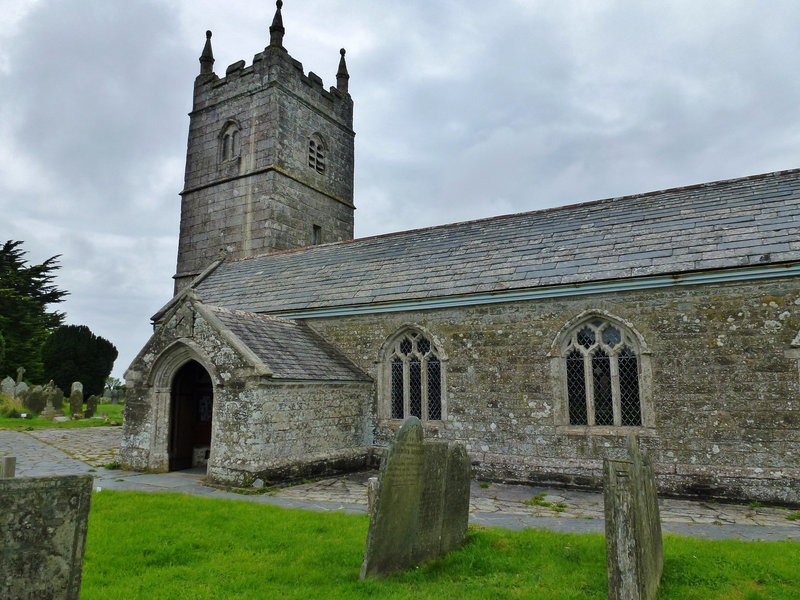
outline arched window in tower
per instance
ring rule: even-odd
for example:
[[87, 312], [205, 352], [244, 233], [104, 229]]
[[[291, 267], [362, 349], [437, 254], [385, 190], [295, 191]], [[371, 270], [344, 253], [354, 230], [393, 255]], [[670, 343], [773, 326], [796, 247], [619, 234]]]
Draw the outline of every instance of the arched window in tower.
[[443, 419], [444, 374], [442, 353], [429, 336], [415, 329], [408, 329], [395, 336], [386, 347], [383, 360], [382, 413], [388, 418], [401, 420], [413, 415], [423, 421], [435, 421]]
[[649, 392], [643, 379], [643, 361], [649, 360], [642, 352], [639, 337], [620, 323], [601, 314], [594, 314], [580, 320], [566, 331], [560, 339], [560, 378], [558, 386], [563, 392], [562, 424], [573, 426], [639, 427], [650, 426], [652, 412], [649, 406]]
[[320, 174], [324, 174], [326, 166], [325, 161], [325, 146], [319, 134], [313, 134], [308, 141], [308, 166]]
[[240, 142], [240, 129], [237, 123], [233, 121], [228, 121], [221, 131], [219, 143], [220, 148], [219, 153], [219, 162], [224, 163], [239, 158], [241, 153]]

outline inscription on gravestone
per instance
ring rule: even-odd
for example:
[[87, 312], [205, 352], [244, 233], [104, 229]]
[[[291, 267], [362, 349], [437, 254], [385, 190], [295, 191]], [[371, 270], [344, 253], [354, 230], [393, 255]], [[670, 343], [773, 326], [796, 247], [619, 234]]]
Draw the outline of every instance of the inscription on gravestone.
[[383, 458], [370, 514], [370, 524], [360, 578], [380, 575], [403, 569], [420, 562], [441, 556], [462, 543], [466, 539], [469, 507], [470, 460], [463, 446], [438, 442], [424, 442], [421, 422], [415, 417], [410, 417], [399, 430], [394, 441]]
[[654, 471], [649, 457], [641, 455], [635, 436], [628, 436], [627, 445], [631, 460], [604, 460], [604, 504], [607, 556], [608, 588], [607, 600], [652, 600], [656, 598], [663, 568], [663, 552], [661, 526]]
[[79, 596], [93, 477], [86, 475], [9, 479], [0, 479], [0, 506], [4, 507], [0, 514], [0, 598], [6, 599], [51, 598], [77, 600]]

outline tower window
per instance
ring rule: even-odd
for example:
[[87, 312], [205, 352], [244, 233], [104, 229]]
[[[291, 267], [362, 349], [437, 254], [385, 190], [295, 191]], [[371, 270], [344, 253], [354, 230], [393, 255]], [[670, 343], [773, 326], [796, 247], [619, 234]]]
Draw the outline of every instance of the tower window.
[[322, 243], [322, 230], [321, 226], [313, 225], [312, 234], [312, 245], [317, 245]]
[[230, 120], [223, 128], [219, 140], [219, 162], [226, 162], [238, 158], [241, 152], [240, 145], [240, 134], [238, 125]]
[[316, 134], [310, 138], [308, 144], [308, 166], [313, 169], [318, 173], [323, 174], [325, 171], [325, 148], [323, 142]]

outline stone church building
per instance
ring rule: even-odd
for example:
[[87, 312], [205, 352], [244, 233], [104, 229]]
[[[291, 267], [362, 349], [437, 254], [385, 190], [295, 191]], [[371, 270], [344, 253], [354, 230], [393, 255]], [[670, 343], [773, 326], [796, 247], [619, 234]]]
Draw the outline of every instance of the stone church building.
[[407, 415], [421, 418], [428, 438], [464, 442], [478, 478], [583, 486], [599, 486], [603, 457], [621, 457], [626, 434], [636, 433], [654, 460], [661, 492], [798, 503], [800, 492], [800, 170], [785, 171], [526, 213], [353, 240], [353, 104], [343, 49], [334, 87], [329, 88], [285, 51], [279, 1], [268, 45], [247, 67], [243, 60], [228, 67], [224, 78], [214, 74], [210, 31], [202, 53], [191, 112], [174, 297], [153, 317], [154, 333], [126, 373], [128, 391], [121, 461], [130, 468], [164, 471], [206, 464], [211, 480], [236, 483], [320, 474], [372, 465]]

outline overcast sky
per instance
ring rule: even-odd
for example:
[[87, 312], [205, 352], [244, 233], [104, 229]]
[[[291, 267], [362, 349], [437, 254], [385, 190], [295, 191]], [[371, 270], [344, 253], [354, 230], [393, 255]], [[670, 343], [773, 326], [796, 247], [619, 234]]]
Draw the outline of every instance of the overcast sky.
[[[726, 0], [653, 2], [496, 0], [481, 3], [471, 0], [286, 0], [283, 10], [286, 50], [333, 86], [340, 47], [346, 46], [352, 96], [356, 104], [356, 237], [800, 167], [800, 3]], [[71, 293], [61, 306], [71, 324], [85, 324], [114, 343], [121, 352], [113, 373], [120, 377], [151, 333], [149, 317], [172, 296], [188, 118], [206, 28], [212, 30], [217, 75], [230, 63], [251, 58], [268, 44], [274, 2], [258, 0], [0, 0], [0, 239], [22, 240], [32, 263], [61, 253], [57, 284]]]

